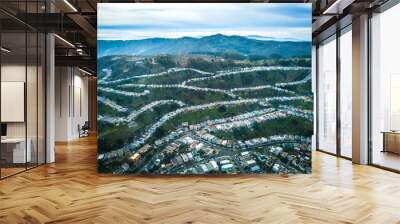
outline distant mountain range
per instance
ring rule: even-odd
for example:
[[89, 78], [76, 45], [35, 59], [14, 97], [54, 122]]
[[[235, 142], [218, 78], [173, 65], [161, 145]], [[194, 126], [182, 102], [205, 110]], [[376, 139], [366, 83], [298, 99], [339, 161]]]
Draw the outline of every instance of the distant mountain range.
[[160, 54], [172, 54], [177, 55], [182, 54], [205, 53], [215, 54], [232, 53], [249, 56], [249, 55], [265, 57], [278, 56], [282, 57], [305, 56], [310, 56], [311, 52], [311, 42], [301, 41], [284, 41], [268, 40], [256, 36], [247, 37], [234, 35], [230, 36], [219, 34], [199, 38], [189, 37], [185, 37], [173, 39], [165, 38], [153, 38], [138, 40], [98, 40], [97, 46], [98, 48], [98, 57], [113, 55], [137, 55], [148, 56]]
[[302, 40], [294, 38], [279, 38], [266, 36], [254, 35], [249, 35], [247, 36], [246, 37], [246, 38], [258, 40], [269, 41], [278, 41], [280, 42], [285, 41], [289, 41], [302, 42]]

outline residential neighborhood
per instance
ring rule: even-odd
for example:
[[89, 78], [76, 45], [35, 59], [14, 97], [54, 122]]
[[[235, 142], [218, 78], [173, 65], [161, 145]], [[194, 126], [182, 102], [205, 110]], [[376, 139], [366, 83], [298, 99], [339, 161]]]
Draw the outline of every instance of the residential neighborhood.
[[[307, 173], [311, 171], [311, 131], [297, 132], [290, 129], [280, 131], [279, 123], [285, 122], [311, 124], [313, 120], [312, 103], [312, 94], [303, 94], [293, 87], [304, 84], [310, 83], [310, 67], [294, 66], [249, 66], [211, 72], [194, 67], [171, 67], [164, 71], [135, 75], [129, 74], [130, 70], [125, 70], [129, 77], [113, 79], [113, 68], [102, 69], [104, 75], [99, 81], [99, 107], [105, 111], [98, 115], [99, 122], [112, 131], [124, 135], [131, 132], [134, 137], [123, 138], [119, 148], [107, 149], [97, 155], [101, 166], [112, 167], [112, 173], [183, 174], [207, 174], [226, 173], [230, 174], [247, 173]], [[261, 78], [268, 75], [277, 77], [275, 82], [250, 79], [251, 83], [244, 86], [243, 80], [250, 76]], [[135, 58], [135, 66], [142, 67], [146, 64], [157, 65], [157, 58], [145, 59]], [[206, 83], [210, 81], [225, 84], [228, 88], [209, 87]], [[286, 72], [300, 78], [283, 78], [278, 76]], [[270, 95], [256, 94], [265, 90], [275, 93]], [[100, 141], [107, 136], [107, 132], [98, 136]], [[247, 97], [241, 93], [252, 93], [254, 97]], [[183, 80], [179, 84], [172, 79]]]

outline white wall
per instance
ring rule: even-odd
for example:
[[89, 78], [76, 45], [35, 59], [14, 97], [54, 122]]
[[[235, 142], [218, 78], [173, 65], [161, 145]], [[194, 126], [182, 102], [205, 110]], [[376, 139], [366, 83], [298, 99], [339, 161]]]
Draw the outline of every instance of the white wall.
[[[3, 64], [1, 67], [1, 82], [22, 82], [26, 83], [26, 70], [28, 73], [27, 102], [27, 107], [28, 136], [34, 132], [36, 137], [36, 130], [37, 116], [36, 112], [37, 102], [36, 84], [37, 80], [32, 77], [32, 73], [36, 78], [36, 66], [28, 66], [17, 64]], [[8, 126], [8, 137], [25, 137], [25, 122], [7, 122]], [[0, 108], [3, 110], [6, 110], [10, 108]]]
[[55, 107], [55, 127], [56, 131], [55, 136], [55, 141], [67, 141], [79, 138], [78, 125], [83, 125], [85, 121], [88, 121], [88, 78], [81, 72], [75, 68], [69, 67], [56, 67], [56, 76]]
[[[44, 150], [45, 145], [44, 138], [45, 133], [44, 128], [45, 124], [44, 117], [44, 83], [42, 69], [41, 67], [15, 63], [4, 63], [1, 67], [1, 82], [24, 82], [26, 85], [26, 107], [24, 106], [20, 109], [22, 113], [26, 113], [27, 117], [26, 121], [18, 122], [7, 122], [7, 137], [12, 138], [24, 138], [25, 134], [29, 140], [32, 158], [31, 162], [36, 162], [37, 157], [39, 159], [38, 163], [44, 163]], [[2, 107], [2, 111], [12, 110], [12, 108]], [[20, 93], [24, 95], [24, 92]], [[8, 97], [3, 95], [2, 97]]]
[[56, 67], [55, 70], [55, 141], [67, 141], [68, 139], [69, 127], [68, 123], [69, 111], [69, 103], [68, 105], [69, 95], [68, 96], [70, 80], [69, 71], [68, 67]]
[[[3, 64], [1, 67], [1, 81], [12, 81], [25, 82], [26, 68], [24, 63], [24, 65], [14, 64]], [[10, 137], [25, 137], [25, 122], [10, 122], [12, 123], [7, 123], [7, 136]], [[1, 108], [1, 110], [7, 110], [7, 108]]]
[[85, 122], [89, 120], [89, 118], [88, 113], [89, 115], [88, 108], [89, 103], [88, 100], [88, 78], [80, 75], [83, 73], [79, 73], [79, 75], [75, 75], [77, 70], [75, 70], [74, 80], [73, 87], [74, 85], [74, 90], [72, 98], [75, 101], [70, 104], [74, 105], [72, 109], [72, 114], [71, 125], [72, 129], [71, 131], [71, 135], [75, 138], [79, 137], [78, 128], [78, 124], [82, 126]]

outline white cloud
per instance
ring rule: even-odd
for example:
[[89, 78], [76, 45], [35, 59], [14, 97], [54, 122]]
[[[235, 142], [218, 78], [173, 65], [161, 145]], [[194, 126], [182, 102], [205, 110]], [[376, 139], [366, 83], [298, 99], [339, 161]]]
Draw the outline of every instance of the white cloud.
[[[224, 3], [175, 3], [171, 4], [143, 3], [138, 3], [134, 4], [128, 3], [100, 3], [98, 6], [98, 33], [99, 39], [140, 39], [152, 37], [167, 37], [172, 38], [184, 36], [203, 36], [218, 33], [230, 35], [258, 35], [288, 38], [294, 38], [305, 40], [311, 40], [311, 4], [269, 4], [251, 3], [247, 4], [241, 3], [230, 4]], [[295, 13], [300, 12], [300, 17]]]

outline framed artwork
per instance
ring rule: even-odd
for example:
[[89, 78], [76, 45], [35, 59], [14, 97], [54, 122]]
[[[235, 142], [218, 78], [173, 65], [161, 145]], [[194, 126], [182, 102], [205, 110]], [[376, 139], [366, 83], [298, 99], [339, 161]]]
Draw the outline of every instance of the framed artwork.
[[313, 134], [313, 95], [311, 85], [311, 4], [231, 3], [175, 3], [171, 4], [145, 3], [99, 3], [98, 11], [98, 171], [102, 173], [153, 175], [184, 175], [290, 173], [311, 173], [311, 138]]

